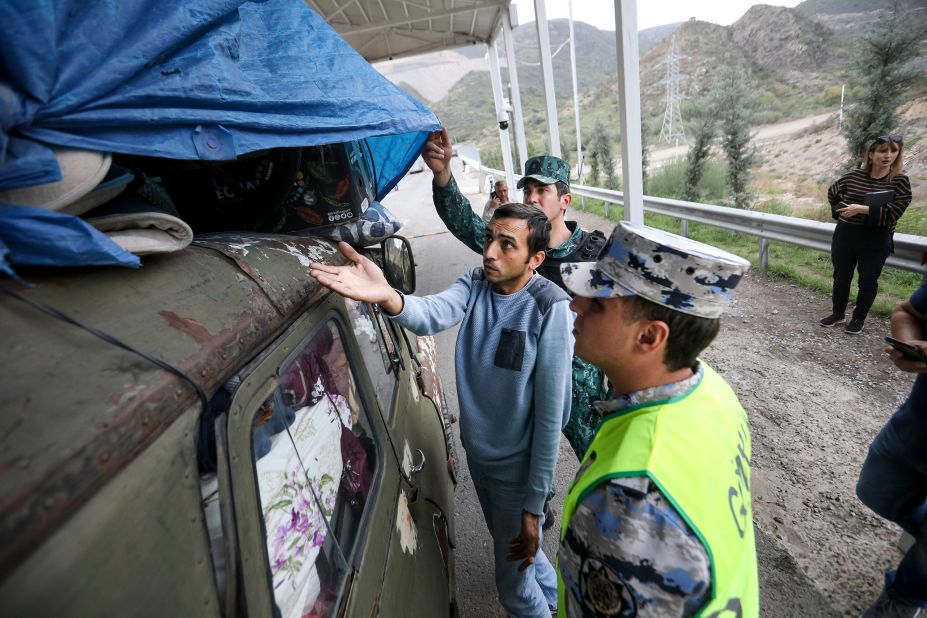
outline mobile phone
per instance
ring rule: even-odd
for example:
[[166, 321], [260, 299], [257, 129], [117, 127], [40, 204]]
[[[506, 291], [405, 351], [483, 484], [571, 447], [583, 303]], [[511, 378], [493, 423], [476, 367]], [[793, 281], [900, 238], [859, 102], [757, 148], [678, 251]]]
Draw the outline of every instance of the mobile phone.
[[919, 348], [891, 337], [884, 337], [886, 343], [902, 353], [907, 358], [922, 362], [927, 363], [927, 355]]

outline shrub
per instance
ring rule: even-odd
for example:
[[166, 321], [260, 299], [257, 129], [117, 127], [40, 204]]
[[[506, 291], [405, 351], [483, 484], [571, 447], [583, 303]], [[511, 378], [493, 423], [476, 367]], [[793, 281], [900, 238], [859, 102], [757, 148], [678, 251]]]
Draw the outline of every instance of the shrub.
[[[688, 158], [681, 158], [659, 168], [652, 170], [645, 187], [645, 194], [657, 197], [664, 197], [674, 199], [684, 199], [686, 172]], [[700, 196], [699, 203], [720, 204], [726, 198], [725, 177], [725, 166], [713, 158], [705, 163], [699, 184]]]

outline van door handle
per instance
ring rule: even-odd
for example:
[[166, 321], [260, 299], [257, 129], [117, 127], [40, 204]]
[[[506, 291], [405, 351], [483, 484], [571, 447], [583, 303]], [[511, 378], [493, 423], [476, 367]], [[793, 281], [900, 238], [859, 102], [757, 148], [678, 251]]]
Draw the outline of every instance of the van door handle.
[[422, 450], [416, 449], [421, 458], [420, 464], [413, 464], [410, 469], [409, 475], [411, 476], [419, 472], [424, 468], [426, 461], [425, 455]]

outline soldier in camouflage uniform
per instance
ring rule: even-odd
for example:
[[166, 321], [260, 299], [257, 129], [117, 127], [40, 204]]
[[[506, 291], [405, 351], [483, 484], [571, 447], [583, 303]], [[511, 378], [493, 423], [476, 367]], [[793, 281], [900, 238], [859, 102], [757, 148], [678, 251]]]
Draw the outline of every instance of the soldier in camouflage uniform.
[[[552, 156], [537, 156], [526, 161], [525, 175], [516, 186], [524, 191], [524, 202], [536, 206], [544, 211], [551, 223], [550, 247], [546, 251], [546, 259], [537, 272], [565, 290], [560, 272], [560, 263], [594, 260], [605, 242], [604, 234], [597, 231], [590, 233], [583, 230], [573, 221], [566, 221], [564, 215], [571, 201], [569, 182], [570, 167], [566, 161]], [[461, 193], [451, 173], [451, 141], [445, 129], [429, 138], [423, 150], [423, 158], [434, 174], [433, 197], [437, 212], [452, 234], [475, 252], [482, 253], [487, 224], [472, 209], [468, 199]], [[570, 418], [563, 432], [578, 458], [582, 458], [595, 433], [599, 420], [591, 404], [605, 395], [603, 374], [598, 368], [574, 356], [572, 368], [572, 394]]]
[[565, 285], [573, 294], [575, 354], [603, 368], [613, 388], [610, 400], [594, 403], [604, 418], [565, 497], [558, 563], [558, 608], [560, 616], [668, 616], [753, 617], [759, 614], [758, 583], [750, 491], [750, 436], [746, 415], [728, 384], [697, 356], [717, 335], [720, 318], [749, 263], [732, 254], [659, 230], [623, 222], [617, 225], [597, 262], [564, 264], [561, 268]]

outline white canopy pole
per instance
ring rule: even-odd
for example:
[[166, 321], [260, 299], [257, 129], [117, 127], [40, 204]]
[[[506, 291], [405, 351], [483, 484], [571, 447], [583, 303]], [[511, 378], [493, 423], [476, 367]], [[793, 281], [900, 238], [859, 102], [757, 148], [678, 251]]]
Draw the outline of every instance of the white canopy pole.
[[622, 171], [624, 206], [624, 219], [634, 223], [643, 224], [643, 187], [639, 65], [639, 53], [636, 17], [636, 0], [615, 0], [616, 39], [618, 58], [619, 98], [619, 111], [621, 131]]
[[[570, 47], [573, 94], [574, 110], [575, 114], [576, 136], [577, 162], [577, 173], [578, 181], [580, 185], [584, 184], [583, 154], [582, 147], [580, 118], [576, 64], [575, 41], [572, 8], [572, 0], [569, 0], [569, 25]], [[585, 198], [583, 195], [582, 200], [582, 209], [585, 210]]]
[[[516, 146], [518, 154], [518, 169], [523, 172], [525, 162], [527, 158], [527, 150], [523, 115], [517, 71], [512, 26], [513, 21], [511, 12], [515, 11], [515, 5], [512, 4], [509, 11], [503, 11], [503, 37], [505, 45], [511, 91], [511, 102], [513, 110], [513, 116]], [[514, 195], [515, 186], [509, 186], [510, 193]]]
[[497, 119], [499, 126], [500, 143], [507, 183], [510, 188], [515, 188], [511, 147], [509, 138], [508, 123], [508, 116], [504, 106], [502, 88], [501, 74], [498, 57], [497, 48], [498, 36], [494, 36], [492, 41], [488, 46], [488, 53], [490, 65], [491, 80]]
[[546, 14], [545, 0], [534, 0], [539, 48], [546, 104], [550, 150], [549, 154], [561, 158], [561, 150], [552, 69], [552, 63], [548, 28]]

